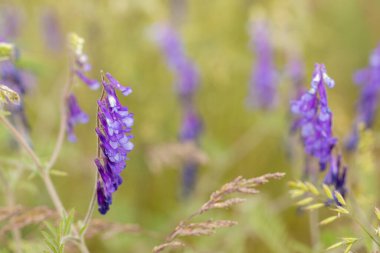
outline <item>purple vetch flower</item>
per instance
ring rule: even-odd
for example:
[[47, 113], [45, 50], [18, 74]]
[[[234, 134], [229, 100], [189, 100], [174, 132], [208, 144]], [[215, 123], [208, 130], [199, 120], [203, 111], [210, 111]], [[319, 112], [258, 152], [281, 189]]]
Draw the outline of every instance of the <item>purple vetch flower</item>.
[[332, 88], [335, 83], [327, 74], [324, 64], [317, 64], [316, 63], [310, 90], [302, 95], [300, 99], [291, 102], [291, 112], [297, 117], [295, 123], [294, 128], [300, 130], [301, 135], [306, 153], [313, 156], [319, 160], [320, 169], [324, 170], [331, 157], [331, 152], [338, 140], [332, 135], [332, 114], [328, 106], [327, 95], [325, 86]]
[[88, 122], [89, 118], [87, 114], [81, 110], [77, 101], [76, 97], [72, 93], [68, 96], [67, 101], [68, 110], [67, 115], [67, 134], [68, 140], [71, 142], [75, 142], [77, 139], [74, 130], [75, 125], [79, 124], [84, 124]]
[[356, 120], [354, 124], [352, 132], [346, 143], [346, 147], [348, 150], [352, 150], [356, 149], [359, 138], [358, 131], [357, 129], [359, 124], [364, 124], [365, 129], [371, 128], [373, 125], [378, 106], [378, 99], [380, 87], [380, 44], [373, 52], [370, 58], [369, 66], [356, 72], [354, 78], [355, 83], [361, 87], [361, 92], [357, 107], [357, 113]]
[[[181, 142], [190, 141], [198, 143], [198, 139], [202, 130], [202, 120], [195, 108], [194, 101], [195, 94], [199, 85], [199, 74], [197, 68], [187, 56], [178, 34], [174, 29], [167, 25], [156, 25], [154, 28], [154, 36], [156, 41], [159, 45], [166, 58], [168, 65], [174, 74], [175, 76], [175, 86], [181, 105], [183, 117], [179, 137]], [[198, 165], [191, 161], [189, 161], [183, 166], [182, 177], [182, 196], [187, 197], [191, 193], [196, 181]]]
[[84, 39], [80, 37], [76, 34], [72, 32], [69, 36], [69, 46], [73, 54], [74, 60], [71, 71], [85, 84], [91, 89], [95, 90], [99, 88], [100, 86], [99, 82], [95, 79], [91, 79], [87, 77], [85, 73], [91, 70], [91, 66], [88, 61], [88, 56], [85, 54], [83, 52]]
[[199, 82], [199, 76], [198, 71], [195, 66], [192, 62], [186, 55], [185, 51], [181, 42], [178, 34], [174, 29], [167, 25], [156, 25], [154, 28], [154, 37], [157, 42], [161, 48], [163, 53], [165, 54], [168, 65], [175, 75], [176, 81], [176, 89], [179, 94], [182, 98], [183, 102], [188, 102], [188, 100], [191, 100], [198, 86]]
[[327, 173], [326, 174], [324, 181], [325, 184], [334, 186], [335, 190], [337, 190], [344, 197], [347, 191], [346, 186], [346, 179], [347, 167], [345, 166], [342, 167], [341, 159], [341, 155], [336, 156], [331, 156], [330, 167]]
[[101, 157], [96, 158], [95, 161], [100, 177], [97, 186], [97, 197], [100, 214], [106, 214], [112, 202], [112, 195], [118, 188], [122, 182], [121, 173], [125, 168], [128, 153], [134, 148], [131, 139], [134, 137], [130, 134], [133, 123], [133, 113], [129, 112], [128, 108], [121, 104], [116, 94], [115, 89], [120, 90], [125, 97], [133, 91], [129, 87], [123, 86], [108, 73], [102, 78], [102, 82], [105, 93], [98, 102], [98, 118], [99, 126], [96, 130], [100, 145], [101, 153]]
[[277, 101], [277, 75], [273, 61], [273, 52], [267, 24], [263, 19], [252, 23], [250, 29], [252, 49], [255, 53], [256, 57], [256, 61], [253, 67], [250, 82], [250, 89], [248, 99], [248, 105], [250, 106], [267, 109], [274, 107]]

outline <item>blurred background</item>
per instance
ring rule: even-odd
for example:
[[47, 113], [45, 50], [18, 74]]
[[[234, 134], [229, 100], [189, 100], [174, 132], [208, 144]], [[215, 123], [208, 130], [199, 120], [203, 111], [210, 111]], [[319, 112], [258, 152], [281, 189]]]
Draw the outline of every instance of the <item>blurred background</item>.
[[[204, 1], [200, 0], [180, 0], [44, 1], [0, 0], [0, 28], [13, 19], [14, 33], [9, 41], [18, 47], [20, 54], [20, 67], [30, 74], [31, 88], [25, 99], [25, 111], [31, 127], [30, 136], [35, 150], [45, 162], [50, 156], [59, 130], [59, 96], [69, 72], [66, 39], [68, 33], [75, 32], [85, 39], [84, 51], [93, 67], [89, 76], [100, 80], [100, 70], [108, 71], [123, 84], [132, 87], [133, 94], [119, 99], [136, 115], [133, 130], [135, 149], [130, 153], [127, 168], [123, 173], [124, 183], [116, 193], [109, 213], [103, 217], [96, 211], [94, 217], [118, 223], [138, 224], [144, 232], [117, 234], [105, 239], [100, 234], [87, 241], [91, 252], [150, 252], [153, 246], [159, 244], [177, 223], [197, 209], [223, 184], [240, 175], [248, 178], [271, 172], [279, 171], [288, 173], [283, 180], [270, 183], [261, 188], [261, 194], [252, 197], [244, 204], [228, 210], [217, 210], [205, 215], [204, 219], [233, 219], [240, 223], [235, 227], [218, 231], [214, 236], [187, 239], [191, 247], [184, 252], [310, 252], [309, 216], [297, 211], [287, 193], [287, 181], [302, 178], [304, 163], [301, 144], [298, 139], [289, 136], [290, 123], [289, 100], [293, 98], [294, 86], [285, 73], [289, 54], [297, 53], [305, 64], [305, 88], [309, 87], [314, 63], [325, 63], [329, 75], [337, 82], [335, 88], [328, 90], [330, 107], [333, 113], [333, 132], [339, 140], [338, 149], [343, 150], [343, 143], [351, 131], [359, 90], [352, 80], [352, 73], [368, 64], [369, 55], [379, 42], [380, 1], [275, 0], [268, 1], [234, 0]], [[166, 163], [158, 170], [151, 167], [152, 151], [158, 145], [177, 142], [181, 119], [181, 110], [174, 86], [174, 77], [167, 64], [165, 57], [151, 36], [152, 25], [163, 22], [171, 24], [181, 37], [186, 53], [200, 71], [200, 84], [194, 101], [203, 120], [204, 130], [199, 138], [200, 148], [208, 158], [200, 168], [194, 193], [187, 199], [180, 198], [181, 165]], [[90, 123], [76, 126], [78, 142], [72, 143], [66, 141], [54, 169], [67, 172], [67, 176], [52, 176], [66, 209], [75, 209], [79, 218], [85, 214], [91, 196], [96, 168], [93, 162], [97, 151], [95, 130], [96, 103], [101, 91], [91, 91], [79, 81], [74, 88], [79, 104], [90, 116]], [[279, 102], [271, 111], [248, 107], [246, 102], [252, 68], [256, 55], [251, 51], [249, 25], [258, 15], [269, 21], [278, 78]], [[16, 183], [16, 202], [25, 206], [53, 206], [39, 178], [25, 171]], [[0, 127], [2, 167], [9, 172], [13, 169], [4, 160], [28, 161], [26, 155], [22, 156], [6, 130]], [[334, 243], [348, 229], [344, 222], [326, 229], [321, 228], [321, 240], [324, 246]], [[37, 242], [41, 239], [37, 226], [30, 226], [22, 233], [26, 241]], [[357, 170], [348, 154], [344, 162], [349, 165], [348, 177], [351, 182]], [[374, 128], [379, 129], [379, 119]]]

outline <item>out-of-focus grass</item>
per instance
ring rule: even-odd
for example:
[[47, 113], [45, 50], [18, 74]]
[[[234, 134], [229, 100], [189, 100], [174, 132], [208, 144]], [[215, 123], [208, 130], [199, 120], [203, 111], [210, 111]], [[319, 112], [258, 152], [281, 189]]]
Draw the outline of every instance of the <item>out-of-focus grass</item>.
[[[200, 68], [201, 84], [196, 101], [205, 123], [205, 131], [201, 138], [201, 146], [210, 156], [209, 164], [201, 168], [199, 183], [194, 198], [184, 202], [179, 199], [179, 170], [167, 170], [157, 175], [150, 172], [147, 166], [146, 151], [150, 145], [176, 140], [180, 121], [180, 112], [176, 95], [173, 90], [173, 78], [156, 46], [149, 38], [149, 29], [152, 24], [169, 18], [170, 1], [137, 0], [91, 1], [15, 1], [3, 3], [18, 6], [23, 15], [21, 35], [16, 41], [24, 59], [36, 72], [37, 84], [26, 100], [27, 113], [31, 121], [34, 146], [38, 154], [48, 159], [57, 134], [59, 117], [58, 98], [63, 84], [67, 79], [67, 58], [65, 53], [50, 53], [42, 41], [40, 27], [40, 13], [45, 8], [51, 8], [57, 12], [64, 32], [74, 31], [86, 39], [85, 50], [93, 66], [92, 76], [99, 78], [99, 70], [110, 71], [121, 83], [132, 86], [134, 93], [123, 100], [135, 115], [134, 139], [135, 150], [131, 153], [127, 168], [123, 174], [125, 182], [115, 196], [111, 211], [103, 218], [113, 221], [138, 224], [163, 236], [180, 220], [197, 208], [221, 184], [239, 175], [249, 177], [272, 171], [285, 171], [289, 175], [281, 182], [274, 182], [262, 189], [267, 193], [256, 197], [251, 203], [226, 213], [215, 212], [215, 216], [237, 218], [239, 226], [219, 232], [213, 237], [192, 240], [198, 252], [279, 252], [286, 237], [296, 241], [299, 250], [309, 242], [307, 217], [298, 217], [294, 208], [277, 211], [278, 201], [286, 196], [286, 180], [301, 176], [302, 167], [294, 168], [287, 157], [285, 143], [289, 125], [288, 108], [288, 94], [292, 87], [289, 82], [281, 82], [280, 87], [282, 97], [278, 110], [271, 112], [255, 112], [246, 108], [245, 102], [253, 57], [249, 49], [248, 24], [251, 8], [262, 5], [276, 22], [289, 22], [305, 57], [308, 83], [315, 62], [325, 63], [329, 74], [336, 82], [336, 87], [328, 91], [331, 108], [334, 114], [334, 131], [342, 144], [350, 129], [358, 92], [352, 81], [352, 72], [367, 64], [369, 53], [379, 40], [378, 31], [380, 5], [376, 0], [366, 1], [306, 1], [301, 5], [296, 0], [248, 1], [225, 0], [211, 1], [193, 0], [188, 2], [185, 15], [177, 25], [189, 55]], [[76, 128], [79, 139], [76, 144], [66, 143], [55, 168], [68, 172], [69, 176], [53, 178], [66, 207], [76, 209], [81, 216], [86, 211], [92, 187], [95, 168], [92, 161], [96, 154], [95, 120], [97, 92], [90, 91], [81, 83], [74, 88], [82, 108], [92, 116], [90, 123]], [[89, 242], [91, 252], [148, 252], [160, 239], [145, 235], [122, 234], [105, 241], [94, 239]], [[32, 181], [38, 184], [38, 190], [32, 191], [20, 186], [17, 196], [18, 202], [31, 206], [51, 203], [37, 177]], [[281, 72], [284, 68], [285, 58], [282, 45], [290, 38], [278, 36], [290, 34], [285, 31], [276, 36], [276, 59]], [[8, 150], [6, 133], [1, 130], [1, 154], [15, 156], [15, 151]], [[273, 227], [270, 222], [276, 222], [279, 232], [273, 232], [274, 240], [270, 242], [267, 229]], [[330, 243], [330, 236], [323, 232], [326, 245]], [[288, 252], [296, 252], [295, 246], [289, 246]], [[287, 21], [277, 14], [280, 9]], [[287, 2], [290, 7], [283, 9]]]

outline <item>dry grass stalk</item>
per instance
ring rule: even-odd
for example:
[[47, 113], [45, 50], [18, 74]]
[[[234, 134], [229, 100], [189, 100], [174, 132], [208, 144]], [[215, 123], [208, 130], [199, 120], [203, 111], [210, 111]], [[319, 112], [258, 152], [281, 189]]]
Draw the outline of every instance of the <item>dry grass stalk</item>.
[[172, 167], [177, 168], [184, 163], [189, 162], [195, 163], [197, 165], [203, 165], [208, 162], [208, 158], [206, 154], [192, 141], [191, 141], [180, 143], [181, 142], [174, 143], [170, 143], [160, 144], [150, 148], [148, 152], [148, 157], [149, 167], [153, 173], [157, 173], [161, 172], [163, 168], [168, 167]]
[[85, 234], [86, 238], [91, 238], [101, 233], [103, 238], [108, 238], [116, 234], [123, 233], [141, 233], [142, 231], [141, 227], [139, 225], [133, 224], [123, 224], [110, 222], [99, 219], [93, 219], [91, 222], [89, 227]]
[[178, 237], [189, 236], [197, 236], [212, 235], [216, 229], [230, 227], [236, 225], [237, 222], [230, 220], [219, 220], [194, 223], [189, 223], [193, 218], [215, 208], [227, 208], [235, 205], [244, 202], [245, 198], [226, 198], [230, 195], [235, 193], [254, 194], [260, 192], [254, 188], [265, 183], [272, 179], [280, 179], [286, 174], [282, 173], [271, 173], [255, 178], [246, 179], [240, 176], [234, 180], [224, 185], [218, 190], [210, 195], [210, 199], [197, 211], [184, 220], [179, 223], [166, 239], [164, 243], [153, 248], [153, 253], [158, 253], [168, 248], [179, 247], [179, 246], [183, 247], [186, 245], [178, 239]]
[[18, 213], [13, 215], [10, 219], [8, 223], [4, 225], [0, 231], [0, 236], [2, 236], [13, 229], [20, 229], [26, 226], [34, 224], [38, 224], [44, 221], [49, 218], [51, 218], [55, 216], [57, 216], [56, 212], [49, 208], [42, 206], [38, 207], [37, 207], [30, 209], [19, 207], [20, 208]]
[[[0, 231], [0, 237], [4, 236], [5, 233], [10, 232], [13, 228], [21, 229], [29, 225], [35, 224], [39, 224], [48, 219], [52, 219], [55, 223], [59, 221], [59, 216], [55, 210], [47, 207], [43, 206], [36, 207], [31, 209], [26, 207], [20, 206], [15, 207], [11, 208], [8, 207], [0, 208], [0, 222], [6, 222]], [[99, 219], [93, 219], [86, 233], [86, 238], [91, 238], [101, 233], [103, 238], [108, 238], [116, 234], [123, 233], [141, 233], [142, 231], [139, 225], [133, 224], [123, 224], [110, 222]]]
[[22, 207], [20, 206], [14, 206], [12, 207], [6, 207], [0, 208], [0, 222], [4, 221], [5, 220], [9, 219], [13, 216], [20, 214], [21, 210], [22, 212]]

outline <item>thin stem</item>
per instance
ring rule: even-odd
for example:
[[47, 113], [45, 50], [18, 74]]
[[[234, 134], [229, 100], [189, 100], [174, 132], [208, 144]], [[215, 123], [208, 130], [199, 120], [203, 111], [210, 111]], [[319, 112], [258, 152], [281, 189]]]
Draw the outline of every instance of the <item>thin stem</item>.
[[64, 142], [66, 132], [67, 122], [66, 104], [67, 98], [74, 81], [74, 72], [72, 68], [72, 66], [70, 69], [69, 80], [65, 85], [62, 92], [61, 105], [60, 103], [61, 117], [59, 131], [56, 143], [50, 159], [46, 167], [46, 170], [50, 170], [54, 165], [59, 155]]
[[[96, 172], [93, 193], [90, 202], [89, 207], [84, 219], [83, 226], [84, 230], [82, 234], [82, 241], [83, 239], [90, 222], [92, 216], [94, 211], [96, 198], [97, 190], [97, 184], [99, 177], [99, 175], [97, 171]], [[99, 138], [97, 138], [97, 157], [100, 157], [101, 155], [100, 142]], [[105, 91], [103, 87], [100, 99], [101, 100], [103, 100], [105, 96]], [[96, 126], [98, 129], [100, 125], [98, 117], [97, 116]], [[101, 73], [102, 81], [104, 81], [104, 75], [102, 70]], [[97, 108], [97, 115], [99, 112], [99, 105]]]
[[[4, 125], [11, 133], [16, 140], [20, 145], [20, 146], [24, 148], [28, 154], [32, 159], [39, 171], [48, 193], [53, 203], [62, 219], [67, 213], [61, 201], [48, 172], [41, 163], [40, 160], [33, 150], [31, 149], [29, 145], [20, 133], [10, 123], [5, 117], [0, 115], [0, 120]], [[79, 247], [82, 253], [87, 253], [89, 252], [85, 243], [82, 239]], [[73, 226], [73, 232], [75, 236], [78, 236], [79, 234], [75, 226]]]
[[37, 167], [37, 168], [42, 170], [43, 168], [42, 164], [41, 164], [40, 160], [33, 150], [31, 148], [27, 142], [24, 138], [19, 132], [4, 116], [0, 115], [0, 123], [1, 121], [4, 125], [11, 133], [16, 140], [25, 150], [32, 159]]
[[83, 224], [84, 230], [82, 234], [82, 236], [83, 238], [85, 234], [89, 225], [90, 221], [94, 211], [96, 199], [97, 186], [98, 176], [99, 178], [98, 172], [96, 172], [95, 179], [94, 187], [93, 192], [88, 209], [88, 210], [84, 219]]

